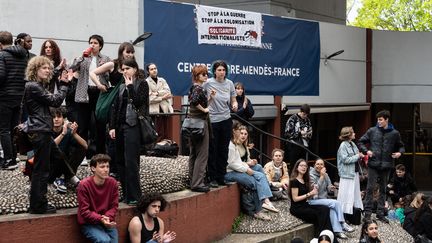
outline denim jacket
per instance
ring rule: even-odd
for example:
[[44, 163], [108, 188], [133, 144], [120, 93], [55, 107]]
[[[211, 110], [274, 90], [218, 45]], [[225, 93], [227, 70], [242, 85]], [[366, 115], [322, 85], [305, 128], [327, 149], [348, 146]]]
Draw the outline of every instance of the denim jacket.
[[340, 145], [340, 146], [337, 153], [337, 165], [340, 178], [354, 179], [355, 175], [355, 163], [357, 163], [359, 159], [359, 151], [357, 147], [354, 142], [347, 141], [343, 141]]

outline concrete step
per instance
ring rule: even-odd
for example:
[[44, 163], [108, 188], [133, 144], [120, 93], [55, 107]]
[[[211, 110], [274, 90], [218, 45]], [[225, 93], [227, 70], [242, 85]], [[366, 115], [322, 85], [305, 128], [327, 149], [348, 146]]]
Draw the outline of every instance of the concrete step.
[[283, 243], [290, 242], [293, 237], [299, 237], [308, 242], [313, 238], [314, 228], [312, 224], [303, 224], [293, 229], [288, 231], [272, 233], [260, 234], [231, 234], [223, 239], [214, 243], [218, 243], [259, 243]]

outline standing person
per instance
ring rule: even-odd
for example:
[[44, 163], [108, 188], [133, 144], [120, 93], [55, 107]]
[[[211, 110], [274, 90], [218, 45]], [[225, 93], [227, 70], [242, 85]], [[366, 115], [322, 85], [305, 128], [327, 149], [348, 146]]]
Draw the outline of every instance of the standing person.
[[118, 232], [116, 228], [116, 224], [115, 219], [118, 208], [118, 198], [119, 200], [117, 181], [113, 178], [109, 176], [109, 168], [110, 156], [103, 154], [98, 154], [93, 156], [90, 162], [90, 168], [93, 174], [93, 175], [86, 178], [81, 181], [78, 187], [77, 192], [78, 209], [77, 216], [78, 223], [81, 227], [81, 231], [85, 237], [93, 242], [107, 242], [118, 243]]
[[309, 142], [312, 136], [312, 126], [309, 118], [308, 117], [310, 113], [310, 106], [307, 104], [303, 104], [300, 108], [300, 112], [292, 115], [287, 121], [285, 129], [285, 137], [299, 145], [289, 143], [286, 147], [287, 147], [286, 153], [288, 156], [290, 168], [291, 169], [293, 164], [300, 158], [307, 158], [307, 153], [302, 147], [309, 147]]
[[[236, 82], [234, 85], [236, 93], [236, 100], [238, 104], [238, 109], [236, 112], [232, 111], [230, 112], [233, 112], [243, 119], [247, 121], [251, 118], [252, 118], [254, 114], [254, 110], [251, 101], [246, 97], [245, 92], [244, 85], [240, 82]], [[233, 115], [233, 119], [238, 120], [240, 120], [240, 122], [244, 124], [244, 122], [234, 116]]]
[[15, 45], [19, 45], [23, 47], [26, 51], [27, 53], [26, 55], [28, 60], [36, 56], [35, 54], [30, 52], [30, 51], [32, 48], [32, 38], [29, 34], [25, 33], [22, 33], [18, 34], [14, 42]]
[[342, 205], [343, 212], [347, 214], [353, 214], [353, 207], [363, 209], [363, 205], [361, 196], [359, 175], [361, 172], [361, 167], [359, 163], [360, 159], [365, 156], [361, 153], [360, 153], [356, 145], [353, 141], [355, 138], [355, 134], [352, 127], [342, 127], [339, 138], [342, 141], [337, 152], [337, 166], [340, 179], [339, 184], [339, 189], [337, 199]]
[[133, 217], [129, 223], [128, 227], [128, 231], [130, 242], [135, 243], [155, 243], [159, 242], [168, 243], [172, 241], [176, 238], [176, 233], [173, 231], [168, 231], [164, 233], [164, 223], [162, 219], [158, 217], [159, 213], [163, 211], [166, 207], [167, 203], [163, 196], [158, 193], [150, 193], [144, 195], [140, 198], [139, 202], [136, 207], [137, 215]]
[[[51, 78], [53, 66], [51, 60], [45, 57], [39, 56], [31, 59], [26, 70], [26, 78], [28, 81], [25, 86], [24, 103], [24, 107], [28, 113], [28, 117], [27, 122], [29, 139], [32, 144], [34, 152], [34, 165], [31, 179], [30, 198], [30, 213], [39, 214], [50, 213], [54, 213], [56, 210], [54, 206], [48, 204], [46, 196], [47, 190], [47, 184], [49, 176], [51, 159], [61, 157], [61, 152], [51, 136], [51, 132], [53, 128], [53, 121], [48, 107], [59, 107], [65, 98], [68, 87], [64, 85], [60, 85], [59, 92], [54, 95], [44, 88]], [[62, 84], [68, 84], [68, 79], [63, 79]]]
[[[394, 165], [394, 160], [400, 157], [405, 151], [404, 145], [401, 140], [400, 134], [389, 121], [390, 116], [390, 112], [386, 110], [382, 110], [376, 114], [377, 124], [375, 127], [371, 127], [359, 140], [360, 151], [367, 154], [369, 158], [368, 163], [368, 179], [366, 196], [365, 201], [365, 219], [370, 219], [373, 207], [373, 191], [376, 183], [379, 183], [379, 195], [377, 209], [377, 218], [382, 221], [388, 223], [388, 219], [384, 215], [384, 210], [386, 193], [386, 187], [390, 172]], [[369, 149], [365, 146], [369, 143]]]
[[367, 219], [363, 224], [361, 230], [361, 234], [359, 243], [380, 243], [381, 241], [378, 237], [378, 225], [376, 221], [375, 220]]
[[125, 202], [130, 205], [136, 205], [141, 196], [141, 191], [139, 170], [140, 158], [141, 135], [137, 112], [145, 116], [149, 116], [148, 85], [139, 69], [137, 62], [133, 59], [127, 59], [123, 61], [122, 68], [125, 83], [120, 85], [119, 94], [115, 100], [113, 106], [110, 123], [109, 125], [110, 129], [109, 133], [111, 138], [116, 140], [116, 156], [121, 185]]
[[332, 230], [330, 219], [330, 212], [328, 207], [320, 205], [311, 205], [308, 203], [308, 199], [318, 194], [318, 189], [314, 186], [311, 191], [311, 188], [308, 165], [304, 159], [299, 159], [295, 164], [292, 171], [290, 179], [289, 194], [291, 201], [290, 213], [296, 217], [301, 219], [308, 223], [314, 224], [315, 237], [318, 237], [321, 231], [327, 229]]
[[207, 80], [208, 76], [207, 67], [203, 65], [193, 66], [192, 73], [192, 77], [193, 83], [188, 96], [190, 106], [188, 116], [192, 118], [205, 120], [204, 131], [203, 137], [199, 139], [193, 137], [189, 138], [190, 151], [189, 160], [189, 176], [191, 179], [190, 186], [192, 191], [203, 192], [207, 192], [211, 189], [205, 184], [205, 179], [209, 148], [209, 142], [210, 124], [208, 116], [209, 109], [208, 108], [208, 100], [207, 95], [202, 86]]
[[340, 202], [334, 199], [328, 199], [328, 192], [333, 191], [336, 189], [334, 185], [332, 185], [330, 178], [326, 172], [326, 168], [323, 160], [319, 158], [315, 161], [314, 167], [310, 167], [309, 171], [311, 183], [318, 188], [318, 194], [313, 197], [308, 201], [310, 205], [320, 205], [327, 206], [330, 210], [330, 220], [332, 225], [333, 231], [337, 237], [342, 239], [346, 239], [349, 237], [343, 231], [352, 232], [355, 230], [346, 223], [344, 217], [341, 204]]
[[160, 113], [173, 113], [172, 100], [172, 96], [170, 88], [167, 82], [164, 78], [158, 76], [158, 70], [156, 64], [150, 62], [146, 67], [146, 69], [148, 76], [146, 80], [148, 84], [149, 88], [149, 92], [150, 114], [155, 114], [154, 119], [155, 124], [158, 135], [158, 140], [161, 140], [167, 137], [166, 131], [167, 121], [167, 116], [161, 116], [156, 114]]
[[[124, 42], [119, 46], [118, 50], [118, 54], [116, 59], [108, 62], [91, 71], [90, 71], [89, 75], [92, 81], [97, 84], [102, 84], [100, 76], [108, 73], [109, 77], [106, 84], [103, 84], [109, 87], [117, 86], [124, 82], [123, 78], [123, 74], [121, 70], [124, 60], [131, 59], [135, 60], [134, 52], [135, 54], [134, 46], [128, 42]], [[115, 153], [115, 141], [111, 139], [107, 142], [108, 146], [108, 153], [112, 159], [110, 167], [112, 175], [118, 175], [117, 161]], [[100, 125], [104, 123], [104, 121], [99, 121]], [[111, 92], [115, 92], [115, 89], [111, 91]]]
[[289, 181], [289, 174], [287, 164], [283, 161], [284, 151], [278, 148], [274, 148], [272, 152], [272, 161], [271, 161], [264, 165], [264, 170], [266, 174], [267, 180], [269, 181], [273, 196], [271, 200], [276, 200], [281, 199], [285, 200], [289, 199], [288, 193]]
[[[76, 85], [75, 96], [74, 100], [77, 104], [77, 122], [80, 126], [78, 132], [87, 142], [90, 138], [89, 148], [92, 142], [96, 144], [96, 153], [105, 153], [105, 137], [106, 129], [104, 125], [96, 122], [95, 126], [93, 126], [91, 122], [96, 120], [94, 116], [96, 105], [100, 92], [106, 92], [107, 87], [100, 82], [96, 83], [90, 78], [89, 73], [105, 63], [110, 61], [109, 57], [101, 54], [101, 51], [104, 45], [104, 40], [102, 36], [96, 34], [91, 36], [90, 36], [88, 41], [90, 52], [85, 51], [82, 57], [75, 59], [72, 69], [79, 72], [78, 80]], [[89, 149], [87, 154], [90, 158], [95, 149]], [[94, 127], [94, 128], [95, 134], [91, 133], [90, 127]], [[102, 76], [106, 79], [106, 75]]]
[[18, 167], [16, 160], [16, 149], [13, 144], [11, 135], [14, 127], [19, 124], [20, 104], [24, 93], [25, 81], [24, 77], [27, 64], [27, 51], [21, 46], [12, 46], [13, 38], [11, 33], [6, 31], [0, 31], [0, 115], [0, 144], [3, 150], [3, 162], [1, 157], [0, 160], [0, 169], [14, 169]]
[[65, 69], [66, 67], [66, 59], [61, 57], [60, 49], [55, 41], [51, 39], [49, 39], [44, 41], [41, 47], [40, 55], [48, 57], [53, 63], [54, 66], [53, 75], [52, 79], [50, 81], [49, 86], [49, 90], [52, 94], [53, 93], [57, 92], [59, 80], [58, 78]]
[[235, 112], [237, 111], [238, 107], [234, 85], [232, 81], [227, 78], [227, 72], [228, 68], [227, 63], [221, 60], [217, 60], [213, 64], [211, 68], [214, 77], [210, 78], [203, 86], [209, 95], [210, 94], [215, 93], [209, 101], [209, 111], [212, 130], [209, 153], [208, 168], [208, 175], [211, 187], [217, 187], [221, 185], [225, 185], [224, 180], [224, 176], [226, 172], [228, 157], [228, 148], [230, 141], [232, 130], [232, 120], [230, 114], [230, 108]]

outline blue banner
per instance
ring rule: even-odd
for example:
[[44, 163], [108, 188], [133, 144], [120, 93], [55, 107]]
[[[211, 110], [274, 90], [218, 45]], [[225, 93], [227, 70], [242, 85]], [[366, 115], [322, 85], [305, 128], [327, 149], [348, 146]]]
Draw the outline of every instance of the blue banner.
[[158, 66], [159, 76], [164, 77], [167, 81], [174, 95], [187, 95], [191, 82], [191, 69], [196, 64], [204, 64], [209, 67], [214, 60], [223, 59], [229, 64], [229, 78], [234, 82], [242, 82], [245, 86], [246, 94], [253, 95], [264, 95], [315, 96], [319, 95], [319, 79], [320, 47], [319, 24], [314, 22], [262, 15], [263, 25], [262, 48], [227, 46], [204, 44], [198, 45], [197, 31], [195, 19], [194, 5], [153, 0], [145, 0], [144, 11], [144, 30], [154, 33], [151, 37], [145, 41], [145, 48], [144, 59], [145, 63], [153, 62]]

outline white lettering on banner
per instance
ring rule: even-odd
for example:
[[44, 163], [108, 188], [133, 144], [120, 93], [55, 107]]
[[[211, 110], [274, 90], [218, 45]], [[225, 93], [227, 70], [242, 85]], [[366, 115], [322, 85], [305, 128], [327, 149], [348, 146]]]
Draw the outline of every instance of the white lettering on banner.
[[[270, 66], [266, 65], [262, 66], [258, 66], [246, 65], [247, 66], [239, 65], [229, 65], [230, 73], [231, 74], [248, 75], [269, 76], [292, 77], [300, 77], [300, 68], [275, 67]], [[206, 65], [209, 71], [211, 68], [211, 64], [199, 63], [179, 62], [177, 65], [178, 72], [186, 73], [190, 73], [195, 65]]]
[[[198, 5], [196, 7], [196, 16], [198, 32], [198, 44], [209, 44], [226, 45], [262, 48], [261, 38], [262, 34], [262, 15], [258, 13], [220, 8]], [[269, 49], [268, 45], [265, 49]]]

